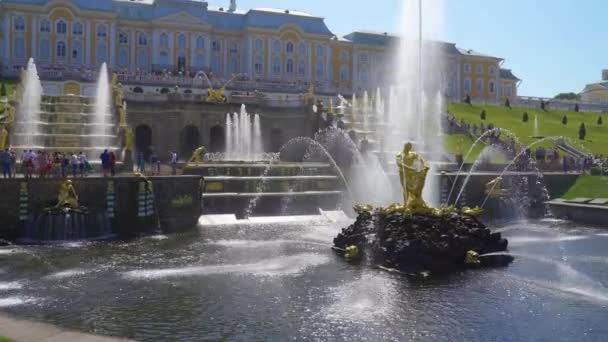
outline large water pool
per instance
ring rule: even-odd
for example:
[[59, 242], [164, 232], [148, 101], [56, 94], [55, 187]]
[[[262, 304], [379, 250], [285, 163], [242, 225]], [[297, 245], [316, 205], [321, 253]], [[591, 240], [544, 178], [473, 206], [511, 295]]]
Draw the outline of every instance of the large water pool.
[[198, 232], [173, 236], [159, 236], [126, 243], [73, 244], [49, 247], [6, 247], [0, 250], [0, 309], [17, 317], [47, 322], [84, 332], [130, 338], [143, 341], [263, 340], [438, 341], [606, 341], [608, 334], [608, 232], [552, 220], [523, 222], [497, 227], [510, 241], [510, 252], [517, 256], [509, 268], [464, 272], [441, 278], [421, 281], [345, 262], [329, 249], [339, 226], [310, 222], [287, 225], [245, 226], [230, 228], [199, 228]]

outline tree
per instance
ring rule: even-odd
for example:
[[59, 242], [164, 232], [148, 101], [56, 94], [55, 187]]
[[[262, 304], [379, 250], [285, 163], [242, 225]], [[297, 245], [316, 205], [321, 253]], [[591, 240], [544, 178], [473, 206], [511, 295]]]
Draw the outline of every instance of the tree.
[[579, 139], [581, 140], [585, 140], [586, 133], [586, 129], [584, 123], [581, 123], [578, 134], [579, 134]]
[[577, 102], [574, 107], [574, 111], [577, 112], [579, 112], [579, 105]]
[[524, 122], [528, 122], [529, 118], [528, 113], [526, 112], [524, 112], [522, 117], [522, 121]]
[[510, 101], [509, 98], [506, 98], [505, 103], [505, 107], [506, 107], [510, 109], [511, 109]]
[[485, 109], [481, 111], [480, 116], [481, 120], [485, 120], [486, 118], [486, 113]]
[[598, 117], [597, 124], [598, 126], [603, 124], [603, 120], [601, 115], [599, 116]]
[[472, 105], [471, 98], [469, 94], [468, 93], [465, 97], [464, 102], [470, 105]]
[[563, 100], [580, 100], [581, 98], [580, 94], [574, 93], [575, 92], [571, 92], [567, 93], [560, 93], [555, 96], [554, 99]]
[[562, 119], [562, 123], [563, 125], [567, 125], [568, 121], [568, 119], [566, 115], [564, 115]]
[[7, 95], [6, 85], [3, 82], [0, 87], [0, 97], [6, 97]]

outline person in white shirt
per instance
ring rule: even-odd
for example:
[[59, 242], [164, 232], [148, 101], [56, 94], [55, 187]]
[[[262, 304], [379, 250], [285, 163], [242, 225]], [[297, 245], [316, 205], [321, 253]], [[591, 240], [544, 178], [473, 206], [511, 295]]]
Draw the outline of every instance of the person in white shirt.
[[72, 167], [72, 173], [73, 177], [76, 177], [77, 175], [79, 163], [78, 157], [74, 152], [71, 156], [70, 161], [70, 163]]

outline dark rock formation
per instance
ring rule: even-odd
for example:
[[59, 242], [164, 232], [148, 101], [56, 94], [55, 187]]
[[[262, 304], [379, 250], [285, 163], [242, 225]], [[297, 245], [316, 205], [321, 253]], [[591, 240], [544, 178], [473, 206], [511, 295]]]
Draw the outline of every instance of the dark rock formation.
[[473, 251], [480, 255], [505, 251], [508, 245], [507, 240], [502, 238], [500, 233], [493, 233], [475, 217], [452, 212], [441, 215], [429, 214], [406, 215], [402, 214], [385, 214], [378, 210], [372, 212], [360, 212], [355, 223], [344, 229], [334, 240], [334, 244], [337, 249], [343, 250], [350, 246], [355, 246], [375, 263], [388, 268], [396, 269], [402, 272], [413, 273], [428, 271], [439, 273], [444, 273], [466, 268], [505, 266], [513, 260], [511, 256], [504, 254], [479, 258], [479, 263], [469, 264], [465, 263], [466, 252]]

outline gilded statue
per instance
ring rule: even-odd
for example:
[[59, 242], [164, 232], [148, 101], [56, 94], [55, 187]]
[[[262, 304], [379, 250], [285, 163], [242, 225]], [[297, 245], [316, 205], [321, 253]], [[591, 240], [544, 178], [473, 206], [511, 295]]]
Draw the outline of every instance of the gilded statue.
[[62, 183], [59, 191], [58, 198], [58, 202], [56, 206], [58, 208], [63, 208], [68, 207], [74, 209], [79, 207], [78, 202], [78, 197], [74, 188], [71, 180], [67, 180]]
[[202, 146], [198, 148], [193, 152], [192, 156], [189, 161], [191, 163], [202, 163], [203, 161], [203, 156], [206, 151], [206, 147]]
[[125, 136], [125, 149], [131, 151], [133, 150], [134, 142], [135, 139], [133, 131], [130, 127], [128, 128], [126, 128], [124, 132]]
[[210, 87], [208, 91], [207, 102], [216, 103], [222, 103], [226, 102], [226, 98], [224, 94], [225, 88], [223, 87], [216, 90]]
[[0, 150], [4, 150], [10, 146], [9, 141], [9, 131], [6, 129], [12, 125], [15, 119], [15, 107], [10, 106], [0, 114]]
[[485, 194], [490, 198], [495, 198], [493, 199], [508, 197], [510, 194], [509, 190], [503, 188], [502, 180], [503, 181], [502, 177], [498, 177], [485, 184]]
[[307, 101], [314, 101], [314, 87], [315, 86], [311, 85], [310, 86], [307, 93], [305, 97]]
[[422, 212], [427, 212], [431, 210], [422, 198], [422, 192], [429, 169], [427, 162], [422, 157], [412, 150], [412, 143], [406, 143], [402, 152], [398, 154], [396, 159], [404, 198], [405, 210], [413, 213]]

